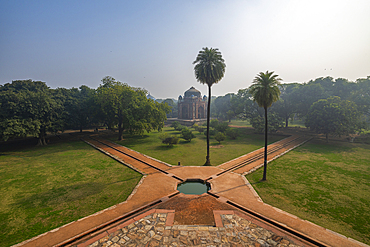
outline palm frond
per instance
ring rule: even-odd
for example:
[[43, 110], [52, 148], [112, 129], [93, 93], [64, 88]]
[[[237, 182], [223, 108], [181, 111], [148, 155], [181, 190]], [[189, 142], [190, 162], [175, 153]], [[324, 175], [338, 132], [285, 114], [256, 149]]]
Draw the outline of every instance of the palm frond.
[[226, 65], [222, 56], [216, 47], [215, 49], [211, 48], [210, 49], [206, 47], [201, 50], [198, 54], [193, 64], [195, 64], [194, 70], [195, 72], [195, 76], [198, 81], [203, 84], [207, 84], [210, 86], [215, 83], [219, 81], [223, 78], [225, 71]]
[[252, 96], [254, 101], [261, 107], [266, 108], [270, 107], [271, 105], [279, 99], [280, 95], [280, 89], [279, 89], [281, 78], [280, 78], [272, 71], [273, 72], [266, 71], [265, 73], [261, 72], [254, 78], [253, 83], [255, 83], [251, 86], [249, 91]]

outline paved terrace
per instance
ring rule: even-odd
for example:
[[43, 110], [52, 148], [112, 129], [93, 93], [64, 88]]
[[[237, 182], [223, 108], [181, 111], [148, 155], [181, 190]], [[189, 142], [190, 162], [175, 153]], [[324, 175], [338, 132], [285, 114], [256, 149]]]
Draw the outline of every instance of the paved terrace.
[[[262, 201], [244, 176], [248, 173], [263, 165], [263, 148], [250, 153], [216, 167], [192, 167], [172, 166], [127, 148], [106, 140], [90, 138], [86, 142], [104, 153], [144, 175], [128, 199], [124, 202], [21, 243], [15, 246], [160, 246], [184, 246], [188, 245], [209, 246], [274, 246], [278, 244], [285, 246], [369, 246], [336, 233], [290, 214], [267, 204]], [[211, 189], [208, 194], [204, 194], [200, 196], [187, 196], [179, 193], [176, 188], [179, 183], [189, 179], [199, 179], [204, 180], [211, 184]], [[268, 146], [268, 161], [272, 160], [307, 141], [304, 137], [292, 136]], [[192, 217], [201, 218], [207, 222], [195, 221], [193, 226], [181, 223]]]

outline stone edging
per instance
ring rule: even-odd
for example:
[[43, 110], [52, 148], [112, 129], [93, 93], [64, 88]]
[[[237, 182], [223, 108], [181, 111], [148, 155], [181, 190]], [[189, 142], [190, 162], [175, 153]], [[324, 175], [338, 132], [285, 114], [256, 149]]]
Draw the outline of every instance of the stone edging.
[[84, 142], [90, 145], [96, 149], [100, 151], [110, 157], [121, 163], [126, 166], [134, 170], [143, 175], [149, 175], [139, 170], [133, 166], [125, 162], [116, 156], [115, 156], [104, 150], [87, 141], [83, 139], [82, 139]]
[[[163, 164], [170, 167], [173, 167], [173, 165], [172, 165], [160, 160], [158, 160], [150, 156], [148, 156], [142, 153], [129, 148], [125, 146], [122, 147], [124, 147], [138, 154], [142, 155], [147, 158]], [[121, 145], [114, 142], [110, 141], [111, 142], [117, 145], [118, 145], [123, 146]]]
[[[280, 154], [267, 161], [267, 163], [269, 163], [282, 156], [294, 149], [298, 147], [311, 140], [313, 138], [309, 138], [311, 139], [308, 139], [296, 145]], [[257, 166], [256, 166], [250, 170], [243, 173], [242, 175], [244, 176], [253, 172], [257, 170], [263, 166], [265, 164], [263, 163], [261, 164]]]

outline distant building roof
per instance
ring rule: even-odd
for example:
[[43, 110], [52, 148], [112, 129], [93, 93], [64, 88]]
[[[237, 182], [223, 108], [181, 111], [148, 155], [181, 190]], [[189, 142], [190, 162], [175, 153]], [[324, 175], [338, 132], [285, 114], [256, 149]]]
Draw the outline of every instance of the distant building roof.
[[201, 92], [196, 89], [193, 87], [192, 86], [189, 90], [185, 91], [184, 96], [185, 98], [189, 98], [193, 96], [197, 97], [201, 97]]
[[154, 98], [151, 94], [150, 96], [150, 92], [146, 97], [149, 99], [157, 100], [155, 98], [155, 96]]

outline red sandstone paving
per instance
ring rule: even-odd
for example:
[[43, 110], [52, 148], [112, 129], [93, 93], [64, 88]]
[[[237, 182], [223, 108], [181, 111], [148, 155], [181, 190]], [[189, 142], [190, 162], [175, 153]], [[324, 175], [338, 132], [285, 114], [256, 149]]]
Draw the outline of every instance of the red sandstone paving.
[[[260, 149], [254, 151], [248, 154], [242, 156], [233, 160], [226, 162], [218, 166], [219, 168], [224, 169], [228, 169], [238, 164], [255, 156], [261, 154], [263, 154], [264, 150], [264, 148], [260, 148]], [[298, 136], [292, 136], [290, 137], [289, 137], [274, 143], [269, 145], [268, 146], [267, 150], [269, 151], [274, 148], [278, 146], [282, 145], [288, 142], [298, 138]]]
[[257, 200], [257, 198], [248, 187], [246, 184], [246, 180], [240, 175], [233, 173], [227, 173], [217, 178], [212, 180], [211, 179], [212, 187], [211, 192], [217, 195], [225, 198], [244, 207], [260, 214], [268, 218], [283, 224], [315, 239], [331, 246], [339, 246], [343, 247], [348, 246], [362, 246], [327, 230], [322, 227], [301, 219], [295, 216]]
[[157, 160], [128, 148], [106, 140], [100, 140], [100, 139], [98, 140], [106, 144], [114, 147], [128, 154], [133, 156], [158, 168], [165, 171], [166, 170], [171, 169], [171, 166]]
[[[363, 246], [362, 244], [351, 241], [316, 225], [298, 218], [283, 211], [261, 202], [247, 185], [244, 177], [231, 171], [220, 176], [210, 180], [212, 187], [211, 192], [221, 197], [219, 201], [209, 196], [178, 196], [161, 205], [161, 208], [175, 210], [174, 220], [180, 224], [199, 224], [214, 225], [213, 213], [209, 213], [214, 210], [227, 210], [231, 208], [221, 201], [229, 200], [278, 222], [282, 223], [294, 229], [332, 246]], [[117, 205], [100, 213], [79, 220], [57, 230], [53, 230], [38, 238], [23, 245], [24, 246], [51, 246], [62, 242], [72, 237], [118, 217], [138, 208], [168, 195], [176, 191], [178, 180], [169, 176], [157, 172], [157, 170], [152, 168], [144, 168], [140, 163], [135, 160], [121, 157], [124, 161], [140, 170], [141, 169], [150, 174], [143, 181], [131, 198], [125, 202]], [[168, 171], [183, 179], [194, 178], [205, 179], [218, 173], [222, 169], [215, 167], [174, 167]], [[105, 147], [101, 147], [106, 151], [120, 157], [119, 152], [113, 150]], [[149, 161], [152, 164], [157, 164], [158, 162]], [[274, 143], [268, 147], [278, 144]], [[93, 142], [94, 145], [99, 142]]]
[[218, 173], [224, 171], [216, 167], [206, 166], [187, 166], [185, 167], [174, 167], [170, 170], [166, 171], [184, 180], [189, 179], [200, 179], [204, 180]]
[[164, 203], [161, 204], [161, 205], [154, 207], [160, 209], [170, 209], [175, 210], [174, 225], [203, 225], [214, 226], [215, 222], [213, 212], [213, 210], [234, 210], [235, 208], [224, 203], [219, 202], [218, 200], [211, 196], [207, 194], [199, 195], [187, 195], [180, 193], [179, 195]]
[[168, 195], [174, 192], [177, 184], [177, 180], [161, 173], [156, 173], [146, 177], [131, 198], [125, 202], [117, 205], [103, 212], [81, 219], [63, 227], [56, 231], [51, 231], [35, 240], [27, 243], [21, 246], [33, 247], [36, 246], [53, 246], [75, 236], [123, 215], [127, 213]]

